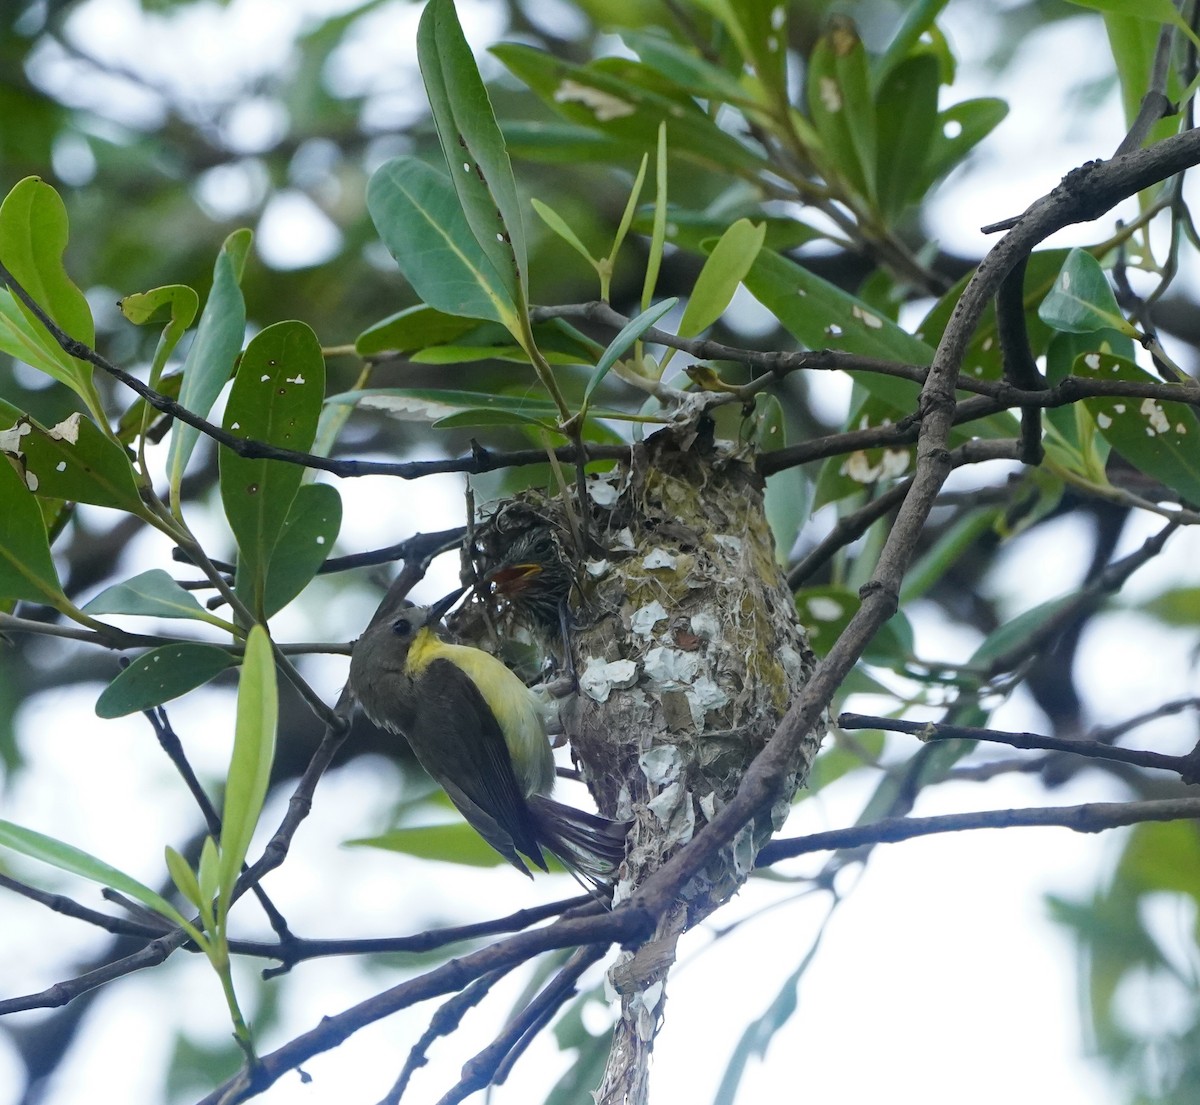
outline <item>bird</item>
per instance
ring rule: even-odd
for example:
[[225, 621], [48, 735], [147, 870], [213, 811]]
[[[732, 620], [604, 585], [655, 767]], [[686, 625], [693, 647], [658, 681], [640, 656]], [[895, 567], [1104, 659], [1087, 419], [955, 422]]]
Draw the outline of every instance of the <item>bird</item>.
[[555, 767], [537, 696], [502, 662], [482, 649], [446, 642], [438, 635], [437, 624], [466, 588], [461, 588], [427, 607], [414, 607], [378, 614], [352, 648], [349, 689], [368, 718], [380, 728], [404, 736], [422, 767], [438, 783], [469, 824], [516, 869], [531, 876], [526, 860], [545, 872], [548, 868], [543, 849], [554, 855], [590, 890], [608, 893], [624, 855], [628, 822], [616, 821], [557, 802], [548, 796], [555, 781]]
[[494, 595], [504, 600], [517, 617], [537, 628], [564, 632], [567, 623], [568, 601], [574, 582], [574, 577], [552, 532], [547, 527], [523, 532], [506, 548], [502, 561], [486, 573], [484, 580]]

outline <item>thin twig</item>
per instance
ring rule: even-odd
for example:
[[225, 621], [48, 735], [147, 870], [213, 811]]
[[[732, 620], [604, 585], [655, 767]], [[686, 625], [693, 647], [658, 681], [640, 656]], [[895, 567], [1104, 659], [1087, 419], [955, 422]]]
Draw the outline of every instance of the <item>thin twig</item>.
[[432, 1016], [428, 1026], [411, 1049], [398, 1078], [378, 1105], [398, 1105], [415, 1071], [428, 1062], [427, 1055], [428, 1049], [436, 1040], [457, 1030], [463, 1016], [486, 997], [492, 986], [509, 972], [502, 970], [497, 970], [479, 978], [443, 1003]]
[[838, 717], [838, 725], [848, 730], [873, 729], [904, 733], [931, 741], [958, 739], [1002, 744], [1013, 748], [1052, 751], [1123, 763], [1139, 767], [1170, 771], [1179, 775], [1185, 783], [1200, 783], [1200, 755], [1195, 751], [1184, 756], [1164, 754], [1146, 750], [1129, 749], [1094, 740], [1068, 739], [1027, 732], [1009, 732], [985, 728], [928, 722], [919, 722], [850, 713], [844, 713]]
[[297, 963], [321, 957], [378, 954], [424, 954], [449, 945], [523, 930], [548, 919], [560, 916], [588, 916], [604, 908], [587, 894], [521, 910], [493, 920], [429, 930], [408, 936], [359, 939], [310, 939], [293, 937], [284, 947], [275, 942], [231, 941], [230, 950], [236, 954], [281, 960], [282, 966], [263, 971], [263, 978], [271, 978], [286, 972]]
[[456, 1105], [478, 1090], [503, 1081], [515, 1060], [528, 1046], [536, 1034], [575, 992], [578, 979], [588, 967], [600, 959], [607, 949], [607, 945], [580, 947], [540, 993], [514, 1017], [492, 1044], [477, 1054], [464, 1065], [460, 1081], [438, 1101], [438, 1105]]
[[757, 862], [760, 867], [804, 854], [891, 843], [937, 834], [970, 830], [1022, 827], [1063, 827], [1082, 833], [1093, 833], [1144, 822], [1181, 820], [1200, 818], [1200, 797], [1121, 803], [1090, 803], [1073, 806], [994, 810], [916, 818], [900, 817], [800, 837], [772, 840], [760, 851]]

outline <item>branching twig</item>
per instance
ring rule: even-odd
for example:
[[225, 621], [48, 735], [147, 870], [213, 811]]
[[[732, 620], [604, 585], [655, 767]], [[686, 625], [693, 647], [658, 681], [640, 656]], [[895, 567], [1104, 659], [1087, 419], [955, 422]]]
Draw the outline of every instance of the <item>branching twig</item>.
[[[128, 387], [152, 407], [189, 425], [244, 458], [277, 460], [349, 478], [371, 475], [388, 475], [411, 480], [438, 473], [483, 473], [507, 467], [517, 467], [544, 463], [545, 450], [535, 449], [496, 453], [475, 445], [469, 457], [407, 462], [382, 462], [332, 458], [283, 448], [233, 434], [189, 410], [171, 398], [156, 391], [85, 344], [66, 334], [29, 294], [1, 262], [0, 277], [29, 309], [67, 355], [93, 365]], [[624, 446], [588, 445], [586, 459], [623, 459], [629, 452]], [[554, 450], [559, 459], [573, 463], [578, 452], [572, 444]]]
[[115, 935], [155, 939], [162, 934], [162, 926], [146, 924], [126, 918], [116, 917], [87, 907], [64, 895], [45, 892], [4, 874], [0, 874], [0, 886], [38, 903], [53, 911], [69, 917], [87, 922]]
[[[188, 761], [180, 739], [174, 731], [165, 708], [159, 706], [142, 712], [153, 729], [161, 747], [183, 780], [202, 814], [209, 833], [215, 841], [221, 839], [221, 818]], [[283, 915], [260, 886], [256, 884], [252, 889], [273, 930], [284, 944], [293, 938]]]
[[456, 943], [523, 930], [550, 918], [561, 916], [587, 916], [600, 911], [602, 907], [587, 894], [517, 911], [495, 920], [430, 930], [410, 936], [344, 940], [292, 938], [285, 946], [274, 942], [231, 941], [229, 950], [237, 954], [281, 960], [282, 966], [265, 970], [262, 977], [270, 978], [286, 972], [299, 962], [330, 956], [409, 953], [422, 954]]
[[589, 966], [599, 960], [607, 949], [607, 945], [580, 947], [553, 979], [506, 1027], [493, 1043], [477, 1054], [464, 1065], [460, 1081], [438, 1101], [438, 1105], [455, 1105], [478, 1090], [503, 1081], [515, 1060], [522, 1054], [537, 1033], [575, 992], [578, 979]]
[[803, 854], [853, 848], [884, 843], [892, 843], [935, 834], [968, 830], [1050, 826], [1067, 828], [1080, 833], [1095, 833], [1123, 826], [1152, 821], [1169, 821], [1200, 818], [1200, 798], [1180, 798], [1123, 803], [1091, 803], [1073, 806], [996, 810], [916, 818], [910, 817], [889, 818], [877, 822], [795, 838], [778, 839], [768, 843], [759, 853], [758, 866], [765, 866]]
[[429, 1025], [411, 1049], [400, 1074], [394, 1084], [378, 1105], [398, 1105], [414, 1072], [428, 1062], [427, 1051], [436, 1040], [455, 1031], [466, 1013], [486, 997], [492, 986], [508, 972], [497, 970], [479, 978], [443, 1003], [431, 1017]]
[[[895, 508], [907, 494], [912, 481], [908, 479], [896, 484], [871, 502], [839, 520], [828, 535], [787, 573], [788, 586], [794, 589], [800, 586], [841, 549], [859, 538], [878, 520]], [[954, 450], [951, 455], [953, 467], [999, 459], [1017, 460], [1020, 452], [1019, 442], [1002, 440], [978, 440], [965, 443]]]
[[446, 963], [414, 979], [400, 983], [337, 1014], [324, 1017], [318, 1026], [300, 1035], [270, 1054], [264, 1055], [253, 1072], [243, 1071], [202, 1099], [199, 1105], [235, 1105], [273, 1084], [277, 1079], [313, 1056], [336, 1047], [361, 1028], [419, 1002], [460, 990], [475, 979], [496, 970], [504, 970], [550, 950], [632, 941], [637, 943], [649, 936], [653, 929], [653, 918], [633, 905], [626, 906], [585, 918], [568, 918], [532, 932], [522, 933]]
[[1200, 783], [1200, 753], [1194, 751], [1182, 756], [1118, 747], [1095, 740], [1073, 740], [1026, 732], [1009, 732], [985, 728], [895, 719], [850, 713], [844, 713], [838, 717], [838, 724], [845, 729], [876, 729], [910, 734], [929, 741], [960, 739], [996, 743], [1015, 748], [1063, 752], [1090, 758], [1118, 762], [1140, 767], [1170, 771], [1179, 775], [1185, 783]]

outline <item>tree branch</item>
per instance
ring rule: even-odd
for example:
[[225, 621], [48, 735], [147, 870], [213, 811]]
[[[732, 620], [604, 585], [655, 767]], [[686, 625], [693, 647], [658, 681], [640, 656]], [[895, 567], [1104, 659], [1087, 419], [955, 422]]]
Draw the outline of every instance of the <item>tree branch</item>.
[[1003, 744], [1014, 748], [1053, 751], [1128, 764], [1139, 767], [1170, 771], [1179, 775], [1186, 784], [1200, 783], [1200, 751], [1196, 750], [1182, 756], [1118, 747], [1095, 740], [1067, 739], [1026, 732], [1009, 732], [984, 728], [886, 718], [844, 712], [836, 721], [844, 729], [874, 729], [904, 733], [929, 741], [960, 739]]
[[1200, 797], [1121, 803], [1090, 803], [1073, 806], [982, 811], [917, 818], [905, 817], [889, 818], [877, 822], [795, 838], [776, 839], [764, 846], [759, 855], [758, 865], [766, 866], [804, 854], [896, 842], [942, 833], [981, 829], [1052, 826], [1067, 828], [1080, 833], [1095, 833], [1119, 827], [1150, 821], [1168, 821], [1200, 818]]

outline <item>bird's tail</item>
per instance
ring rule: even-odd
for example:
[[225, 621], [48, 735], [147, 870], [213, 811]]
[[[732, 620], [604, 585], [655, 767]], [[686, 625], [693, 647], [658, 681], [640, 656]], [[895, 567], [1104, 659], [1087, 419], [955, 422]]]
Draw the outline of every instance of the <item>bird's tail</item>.
[[625, 856], [625, 838], [630, 826], [630, 822], [616, 821], [562, 804], [544, 796], [535, 794], [527, 800], [533, 816], [538, 841], [557, 857], [565, 866], [591, 889], [611, 892], [611, 885]]

